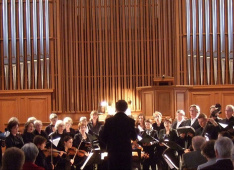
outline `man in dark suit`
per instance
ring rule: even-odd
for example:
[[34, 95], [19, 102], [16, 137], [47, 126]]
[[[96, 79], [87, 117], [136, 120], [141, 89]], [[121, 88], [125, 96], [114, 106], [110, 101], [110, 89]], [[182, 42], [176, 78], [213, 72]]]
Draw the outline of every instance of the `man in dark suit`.
[[219, 121], [219, 123], [223, 123], [229, 125], [225, 128], [222, 129], [225, 130], [233, 129], [234, 123], [234, 115], [233, 117], [234, 110], [232, 105], [227, 105], [225, 109], [225, 114], [226, 118], [222, 120]]
[[205, 138], [201, 136], [196, 136], [192, 138], [192, 146], [194, 150], [195, 151], [188, 152], [190, 153], [185, 153], [182, 158], [182, 170], [185, 169], [197, 169], [197, 167], [201, 164], [205, 163], [207, 161], [205, 157], [201, 154], [201, 147], [205, 142]]
[[191, 105], [189, 110], [190, 114], [190, 116], [191, 118], [186, 121], [185, 124], [187, 126], [192, 126], [196, 131], [199, 127], [200, 129], [200, 126], [198, 122], [198, 119], [197, 118], [200, 113], [200, 107], [198, 105], [192, 104], [194, 105]]
[[175, 119], [173, 123], [172, 124], [172, 128], [174, 129], [178, 129], [176, 128], [181, 127], [185, 125], [185, 117], [184, 119], [185, 115], [185, 112], [182, 110], [177, 110], [176, 113], [176, 121]]
[[124, 113], [127, 109], [128, 107], [127, 102], [123, 100], [119, 100], [116, 104], [116, 109], [117, 113], [112, 117], [107, 119], [102, 132], [100, 135], [103, 142], [106, 144], [108, 153], [108, 168], [112, 170], [114, 169], [129, 170], [131, 169], [132, 153], [131, 140], [136, 140], [137, 135], [136, 134], [134, 126], [135, 122], [134, 120], [130, 118]]
[[215, 143], [214, 147], [216, 156], [216, 163], [212, 165], [206, 167], [200, 170], [233, 170], [233, 165], [231, 159], [231, 149], [232, 151], [233, 144], [232, 140], [226, 137], [220, 137]]

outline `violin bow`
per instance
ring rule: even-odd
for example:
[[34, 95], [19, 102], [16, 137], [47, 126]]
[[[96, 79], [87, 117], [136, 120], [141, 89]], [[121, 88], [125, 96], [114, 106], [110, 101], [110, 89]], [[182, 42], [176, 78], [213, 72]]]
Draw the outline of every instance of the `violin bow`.
[[72, 160], [74, 161], [75, 158], [78, 151], [80, 147], [82, 142], [83, 142], [84, 138], [83, 140], [83, 137], [77, 148], [73, 158]]

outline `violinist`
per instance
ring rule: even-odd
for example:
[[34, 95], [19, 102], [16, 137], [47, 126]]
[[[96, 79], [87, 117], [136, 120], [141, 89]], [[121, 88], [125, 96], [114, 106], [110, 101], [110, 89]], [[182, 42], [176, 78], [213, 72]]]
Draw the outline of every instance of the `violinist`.
[[62, 155], [59, 159], [55, 168], [55, 170], [70, 170], [74, 162], [74, 161], [68, 151], [69, 151], [70, 148], [72, 148], [73, 140], [71, 136], [65, 136], [63, 140], [64, 144], [63, 142], [63, 147], [62, 151], [64, 151], [64, 155], [63, 153]]
[[33, 140], [34, 136], [35, 136], [33, 132], [34, 130], [34, 126], [33, 122], [29, 121], [30, 122], [26, 122], [25, 125], [24, 132], [22, 136], [24, 141], [24, 143], [28, 143], [33, 142]]
[[20, 134], [18, 134], [19, 124], [18, 119], [14, 117], [12, 117], [8, 122], [7, 129], [9, 130], [10, 134], [10, 135], [6, 137], [5, 144], [6, 142], [6, 148], [14, 147], [21, 148], [24, 144], [23, 138], [22, 138]]
[[72, 136], [70, 137], [74, 138], [75, 132], [76, 131], [72, 128], [71, 127], [73, 123], [72, 119], [69, 117], [65, 117], [63, 120], [63, 122], [65, 126], [64, 133], [67, 135]]
[[50, 164], [46, 161], [46, 157], [43, 151], [45, 150], [46, 143], [47, 139], [42, 136], [36, 135], [33, 140], [33, 142], [37, 147], [39, 151], [38, 155], [36, 159], [35, 164], [41, 167], [45, 168], [45, 170], [55, 169], [53, 168], [55, 167], [51, 164]]

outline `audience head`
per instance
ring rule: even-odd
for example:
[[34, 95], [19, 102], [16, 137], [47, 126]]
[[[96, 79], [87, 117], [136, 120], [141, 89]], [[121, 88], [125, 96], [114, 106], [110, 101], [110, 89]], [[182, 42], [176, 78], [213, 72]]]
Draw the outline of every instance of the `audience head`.
[[120, 100], [116, 102], [116, 111], [119, 112], [125, 112], [127, 110], [128, 106], [127, 102], [124, 100]]
[[162, 114], [160, 112], [156, 111], [153, 113], [153, 116], [157, 124], [160, 124], [162, 120]]
[[192, 119], [196, 118], [196, 117], [200, 112], [200, 107], [198, 105], [192, 104], [194, 105], [191, 105], [189, 110], [191, 118], [194, 118]]
[[45, 148], [47, 140], [45, 137], [38, 135], [36, 135], [33, 140], [33, 142], [39, 149], [43, 150]]
[[24, 153], [21, 149], [14, 147], [13, 147], [6, 149], [6, 150], [3, 156], [2, 161], [2, 170], [21, 170], [23, 165], [25, 161], [25, 157]]
[[201, 146], [201, 151], [202, 155], [208, 159], [212, 159], [216, 157], [214, 148], [215, 140], [211, 140], [206, 142]]
[[196, 136], [192, 138], [192, 146], [195, 151], [200, 150], [201, 150], [201, 146], [206, 142], [206, 139], [204, 137], [200, 136]]
[[184, 118], [185, 114], [184, 110], [177, 110], [176, 113], [176, 117], [178, 121], [182, 121]]
[[38, 120], [36, 120], [35, 122], [34, 120], [34, 125], [36, 130], [39, 132], [42, 130], [42, 121]]
[[198, 116], [198, 121], [199, 125], [203, 128], [206, 126], [207, 122], [207, 117], [204, 113], [200, 113]]
[[57, 114], [53, 113], [51, 113], [49, 117], [50, 121], [52, 125], [55, 125], [57, 120], [58, 120], [58, 118]]
[[39, 151], [35, 144], [33, 143], [29, 143], [25, 144], [22, 148], [22, 149], [25, 155], [25, 162], [30, 162], [34, 163], [39, 152]]
[[225, 114], [227, 119], [230, 119], [233, 115], [233, 106], [231, 105], [227, 105], [225, 109]]
[[10, 118], [10, 120], [8, 122], [7, 128], [10, 132], [11, 134], [16, 135], [18, 131], [19, 127], [17, 126], [19, 126], [19, 122], [17, 118], [13, 117], [14, 118]]
[[29, 132], [27, 133], [32, 133], [34, 130], [34, 125], [32, 121], [28, 121], [30, 122], [26, 122], [24, 128], [24, 133]]
[[68, 129], [72, 126], [73, 122], [71, 118], [69, 117], [65, 117], [63, 120], [63, 122], [65, 126], [66, 129]]
[[233, 144], [232, 140], [227, 137], [221, 137], [217, 139], [214, 146], [215, 151], [216, 155], [216, 158], [231, 158], [231, 152], [233, 145]]

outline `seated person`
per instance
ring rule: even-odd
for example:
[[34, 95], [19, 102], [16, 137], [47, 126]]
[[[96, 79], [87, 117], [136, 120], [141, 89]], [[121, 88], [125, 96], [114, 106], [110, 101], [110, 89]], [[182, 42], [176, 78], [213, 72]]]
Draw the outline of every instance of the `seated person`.
[[215, 140], [211, 140], [206, 142], [202, 145], [201, 150], [201, 152], [203, 156], [207, 159], [207, 162], [198, 166], [197, 170], [199, 170], [203, 168], [213, 164], [216, 163], [216, 157], [214, 149]]
[[25, 157], [24, 153], [21, 149], [14, 147], [10, 147], [12, 148], [7, 149], [4, 154], [2, 160], [2, 168], [0, 169], [5, 170], [21, 170], [25, 161]]
[[201, 169], [202, 170], [233, 170], [233, 165], [231, 159], [231, 152], [233, 145], [233, 144], [232, 140], [226, 137], [221, 137], [217, 139], [215, 143], [214, 148], [216, 155], [216, 160], [217, 160], [215, 164], [211, 165]]
[[23, 151], [25, 156], [25, 162], [23, 166], [23, 170], [44, 170], [44, 168], [37, 166], [35, 163], [36, 158], [39, 152], [38, 149], [35, 144], [31, 143], [26, 143], [28, 144], [25, 144], [22, 148]]
[[201, 154], [201, 147], [205, 142], [206, 141], [204, 137], [200, 136], [196, 136], [192, 138], [192, 146], [194, 151], [193, 151], [183, 154], [182, 159], [182, 170], [185, 169], [197, 169], [197, 167], [201, 164], [205, 163], [207, 161], [205, 157]]

